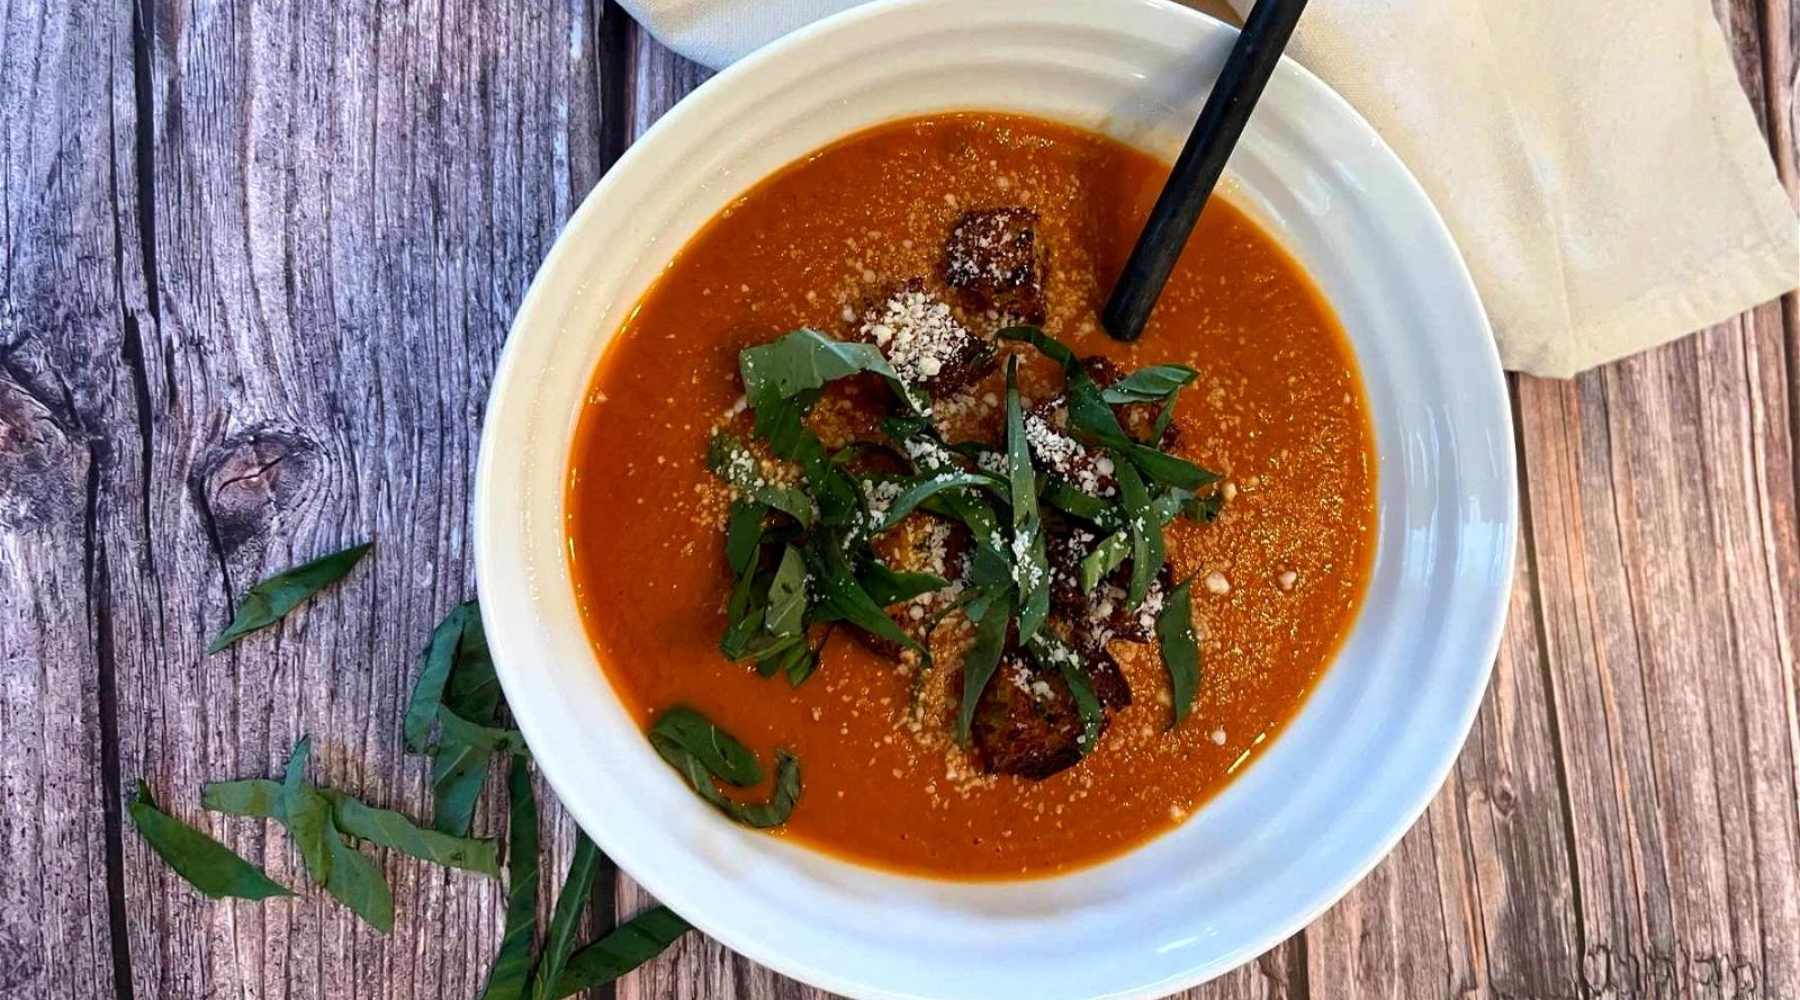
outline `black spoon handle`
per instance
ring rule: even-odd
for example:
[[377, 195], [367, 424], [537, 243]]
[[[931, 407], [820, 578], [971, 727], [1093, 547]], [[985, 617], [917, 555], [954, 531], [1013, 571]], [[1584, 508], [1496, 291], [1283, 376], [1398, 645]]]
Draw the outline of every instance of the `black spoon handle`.
[[1132, 341], [1140, 337], [1154, 305], [1176, 263], [1306, 5], [1306, 0], [1258, 0], [1230, 53], [1186, 143], [1137, 240], [1102, 314], [1103, 327], [1117, 340]]

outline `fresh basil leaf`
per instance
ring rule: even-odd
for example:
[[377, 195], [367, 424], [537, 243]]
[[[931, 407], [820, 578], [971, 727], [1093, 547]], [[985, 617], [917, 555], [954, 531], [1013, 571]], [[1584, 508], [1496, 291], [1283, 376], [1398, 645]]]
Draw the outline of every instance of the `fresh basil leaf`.
[[1164, 435], [1174, 419], [1176, 401], [1179, 395], [1175, 393], [1171, 393], [1164, 402], [1158, 413], [1157, 418], [1148, 437], [1148, 442], [1153, 445], [1159, 447]]
[[446, 708], [440, 710], [439, 719], [442, 729], [432, 766], [434, 803], [433, 828], [442, 833], [465, 838], [472, 824], [473, 815], [488, 774], [490, 759], [497, 753], [528, 757], [529, 752], [521, 734], [515, 730], [479, 725]]
[[1169, 676], [1173, 709], [1171, 729], [1180, 725], [1190, 711], [1199, 683], [1199, 651], [1192, 622], [1191, 588], [1192, 578], [1175, 588], [1165, 599], [1164, 607], [1157, 619], [1156, 630], [1161, 657]]
[[1095, 748], [1106, 723], [1106, 714], [1094, 691], [1090, 669], [1077, 651], [1066, 642], [1047, 631], [1041, 631], [1026, 647], [1041, 668], [1057, 670], [1064, 680], [1076, 704], [1082, 726], [1077, 742], [1081, 754], [1085, 756]]
[[584, 990], [610, 983], [657, 957], [691, 928], [690, 924], [667, 907], [658, 905], [644, 911], [571, 956], [552, 994], [553, 1000], [561, 1000]]
[[588, 903], [601, 855], [594, 843], [583, 833], [578, 833], [570, 868], [556, 900], [553, 915], [547, 931], [538, 968], [534, 976], [531, 994], [533, 1000], [552, 1000], [555, 988], [561, 980], [573, 943], [573, 937], [582, 912]]
[[281, 572], [254, 585], [242, 596], [232, 621], [207, 647], [207, 654], [218, 652], [245, 635], [275, 623], [320, 590], [344, 577], [372, 548], [372, 542], [351, 547]]
[[1127, 607], [1134, 611], [1140, 607], [1164, 562], [1164, 543], [1147, 488], [1134, 468], [1124, 461], [1115, 459], [1116, 469], [1131, 545], [1132, 568], [1127, 593]]
[[728, 519], [726, 542], [726, 554], [728, 566], [734, 574], [740, 576], [753, 569], [764, 531], [764, 518], [768, 507], [760, 503], [749, 502], [740, 498], [732, 502]]
[[1041, 353], [1062, 366], [1067, 370], [1077, 368], [1079, 364], [1074, 353], [1070, 348], [1046, 334], [1039, 327], [1022, 325], [1000, 329], [996, 334], [998, 338], [1029, 343]]
[[418, 826], [399, 812], [370, 806], [353, 797], [327, 789], [319, 792], [331, 803], [334, 822], [340, 832], [353, 838], [396, 850], [409, 856], [440, 865], [497, 877], [500, 873], [497, 843], [493, 840], [452, 836]]
[[329, 875], [325, 882], [326, 891], [371, 926], [384, 934], [392, 931], [394, 919], [394, 906], [391, 892], [378, 867], [344, 839], [327, 810], [325, 823], [326, 835], [325, 839], [331, 858]]
[[1101, 526], [1109, 526], [1118, 520], [1116, 507], [1107, 501], [1087, 493], [1059, 478], [1050, 477], [1041, 498], [1043, 502], [1063, 512]]
[[781, 671], [786, 677], [791, 687], [797, 688], [807, 680], [817, 668], [822, 647], [816, 649], [802, 644], [782, 666]]
[[871, 559], [866, 564], [858, 579], [861, 586], [875, 603], [885, 608], [946, 587], [950, 584], [946, 579], [928, 573], [895, 571], [877, 559]]
[[761, 635], [772, 578], [772, 574], [757, 574], [754, 566], [747, 568], [734, 586], [727, 605], [727, 628], [720, 640], [719, 649], [725, 658], [735, 662], [748, 656], [753, 643]]
[[790, 545], [785, 548], [769, 590], [769, 601], [764, 620], [766, 632], [774, 636], [797, 636], [803, 630], [803, 619], [807, 604], [807, 574], [804, 559], [796, 547]]
[[429, 746], [431, 729], [444, 696], [445, 687], [457, 660], [468, 621], [480, 613], [474, 601], [457, 606], [436, 626], [426, 647], [420, 656], [420, 670], [404, 716], [403, 730], [406, 746], [414, 752], [424, 752]]
[[[333, 822], [344, 835], [398, 851], [424, 861], [498, 877], [499, 873], [498, 845], [491, 839], [455, 837], [419, 827], [401, 813], [368, 805], [358, 799], [331, 789], [315, 789], [331, 806]], [[264, 778], [208, 783], [202, 790], [202, 805], [207, 809], [237, 816], [280, 819], [281, 784]]]
[[817, 592], [816, 616], [819, 621], [842, 620], [915, 652], [928, 661], [930, 653], [896, 624], [885, 611], [858, 583], [841, 547], [829, 540], [817, 540], [807, 547], [806, 555]]
[[1138, 370], [1116, 383], [1105, 388], [1102, 394], [1104, 401], [1110, 404], [1124, 404], [1162, 401], [1174, 395], [1178, 390], [1194, 381], [1198, 374], [1193, 368], [1177, 364], [1161, 364]]
[[1182, 508], [1183, 514], [1191, 520], [1203, 523], [1213, 523], [1221, 515], [1226, 503], [1223, 492], [1216, 490], [1205, 495], [1192, 497], [1186, 501]]
[[804, 527], [811, 527], [816, 516], [812, 499], [802, 490], [796, 487], [772, 483], [765, 479], [758, 460], [744, 445], [727, 432], [719, 431], [712, 438], [709, 445], [708, 465], [712, 472], [729, 483], [738, 491], [740, 498], [783, 513], [793, 518]]
[[736, 822], [755, 828], [767, 828], [780, 825], [788, 820], [802, 790], [798, 763], [787, 751], [778, 750], [774, 791], [770, 799], [763, 803], [740, 803], [725, 796], [713, 782], [714, 775], [700, 759], [672, 741], [652, 735], [652, 745], [659, 755], [682, 775], [697, 794]]
[[1001, 478], [985, 471], [944, 471], [929, 473], [908, 485], [891, 503], [884, 518], [873, 530], [877, 535], [896, 526], [924, 502], [941, 493], [951, 490], [962, 490], [973, 487], [989, 489], [997, 493], [1007, 485]]
[[761, 767], [753, 753], [732, 735], [719, 728], [697, 710], [679, 706], [665, 711], [652, 727], [651, 737], [671, 742], [699, 760], [710, 773], [738, 787], [749, 787], [761, 781], [763, 776]]
[[457, 650], [456, 661], [447, 680], [442, 703], [443, 708], [463, 719], [482, 725], [489, 725], [496, 721], [502, 700], [500, 686], [478, 610], [474, 607], [465, 619]]
[[1146, 477], [1158, 483], [1191, 491], [1218, 479], [1217, 475], [1187, 461], [1131, 439], [1125, 431], [1096, 383], [1078, 367], [1069, 372], [1065, 388], [1068, 401], [1069, 427], [1076, 435], [1111, 449], [1122, 455]]
[[310, 737], [303, 737], [292, 750], [285, 771], [280, 802], [281, 820], [300, 851], [310, 877], [318, 884], [328, 884], [333, 858], [330, 842], [333, 837], [329, 804], [305, 783], [305, 771], [311, 752]]
[[863, 372], [873, 373], [883, 378], [903, 402], [917, 414], [929, 411], [929, 402], [910, 388], [895, 372], [879, 349], [873, 344], [839, 341], [815, 330], [796, 329], [775, 342], [746, 349], [739, 355], [740, 369], [750, 407], [760, 409], [768, 403], [820, 388], [832, 381]]
[[779, 637], [763, 636], [751, 647], [749, 658], [753, 660], [757, 672], [764, 677], [772, 677], [786, 669], [795, 657], [806, 650], [807, 646], [804, 633], [797, 633]]
[[957, 741], [965, 746], [969, 743], [972, 720], [978, 702], [997, 669], [1005, 646], [1009, 624], [1014, 609], [1010, 591], [1003, 591], [986, 607], [977, 624], [975, 639], [965, 656], [963, 664], [963, 685], [955, 733]]
[[1108, 576], [1132, 554], [1132, 534], [1127, 530], [1121, 530], [1102, 539], [1079, 563], [1079, 583], [1083, 594], [1090, 593]]
[[522, 758], [513, 758], [508, 775], [509, 818], [508, 822], [507, 899], [503, 937], [479, 1000], [523, 1000], [528, 986], [536, 924], [539, 887], [539, 819], [528, 762]]
[[162, 811], [155, 802], [146, 784], [139, 780], [136, 794], [126, 807], [134, 824], [150, 846], [177, 874], [209, 898], [236, 898], [256, 900], [294, 895], [291, 891], [274, 882], [260, 869], [206, 834]]
[[1013, 578], [1019, 592], [1018, 627], [1020, 641], [1028, 641], [1047, 618], [1049, 604], [1050, 574], [1037, 502], [1035, 476], [1032, 466], [1017, 383], [1018, 360], [1015, 356], [1008, 359], [1006, 374], [1006, 435], [1012, 530]]

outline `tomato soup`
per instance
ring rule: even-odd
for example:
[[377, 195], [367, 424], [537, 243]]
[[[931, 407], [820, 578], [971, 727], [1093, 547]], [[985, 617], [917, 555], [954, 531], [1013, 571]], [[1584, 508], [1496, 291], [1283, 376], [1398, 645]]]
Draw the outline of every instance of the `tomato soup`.
[[[1212, 199], [1139, 341], [1120, 344], [1099, 329], [1097, 314], [1167, 173], [1167, 164], [1103, 136], [1038, 119], [975, 111], [903, 120], [861, 132], [809, 155], [740, 195], [678, 253], [619, 330], [593, 378], [570, 460], [566, 509], [571, 573], [596, 655], [625, 706], [648, 727], [670, 706], [691, 706], [768, 762], [779, 747], [799, 762], [805, 789], [775, 834], [857, 862], [959, 880], [1047, 875], [1104, 860], [1180, 823], [1253, 761], [1300, 706], [1346, 636], [1363, 597], [1376, 539], [1373, 434], [1353, 355], [1329, 307], [1293, 259], [1224, 195]], [[1041, 776], [986, 771], [954, 731], [959, 672], [948, 654], [903, 662], [843, 629], [815, 628], [816, 664], [798, 687], [720, 654], [734, 582], [724, 549], [731, 492], [709, 468], [709, 443], [717, 430], [746, 420], [739, 352], [804, 327], [852, 342], [878, 325], [869, 309], [900, 282], [920, 302], [987, 338], [1005, 318], [971, 306], [946, 286], [946, 241], [971, 211], [1006, 206], [1028, 222], [1042, 278], [1035, 325], [1079, 354], [1110, 359], [1121, 372], [1173, 363], [1198, 372], [1174, 402], [1170, 452], [1215, 472], [1213, 520], [1174, 518], [1164, 530], [1168, 581], [1187, 581], [1200, 673], [1186, 718], [1172, 728], [1171, 679], [1153, 641], [1109, 643], [1130, 695], [1080, 759]], [[1043, 405], [1063, 382], [1057, 365], [1021, 343], [998, 341], [993, 368], [953, 394], [937, 395], [934, 414], [1005, 448], [1006, 359], [1019, 357], [1022, 405]], [[966, 634], [974, 627], [952, 610], [938, 627]], [[1013, 678], [1026, 698], [1037, 682], [1026, 672]], [[817, 408], [828, 411], [844, 394], [825, 393]]]

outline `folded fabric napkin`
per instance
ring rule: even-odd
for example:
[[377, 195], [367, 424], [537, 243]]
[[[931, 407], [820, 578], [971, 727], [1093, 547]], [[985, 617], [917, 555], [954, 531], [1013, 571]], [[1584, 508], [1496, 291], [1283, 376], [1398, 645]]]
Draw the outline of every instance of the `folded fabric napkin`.
[[[1312, 0], [1288, 51], [1352, 102], [1402, 157], [1444, 215], [1483, 294], [1506, 367], [1539, 375], [1566, 376], [1707, 326], [1800, 286], [1800, 222], [1780, 182], [1707, 0], [1637, 0], [1625, 10], [1614, 0]], [[720, 67], [794, 28], [860, 0], [621, 0], [668, 47], [709, 66]], [[1242, 15], [1255, 1], [1228, 0]]]

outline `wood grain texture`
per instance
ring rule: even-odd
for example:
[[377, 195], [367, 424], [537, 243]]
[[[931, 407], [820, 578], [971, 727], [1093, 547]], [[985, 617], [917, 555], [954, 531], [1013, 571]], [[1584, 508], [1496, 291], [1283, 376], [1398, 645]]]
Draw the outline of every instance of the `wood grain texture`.
[[[215, 777], [271, 774], [299, 734], [319, 744], [315, 779], [422, 816], [430, 813], [425, 762], [399, 753], [399, 719], [418, 648], [435, 620], [472, 590], [467, 521], [472, 466], [489, 376], [513, 309], [562, 222], [613, 159], [708, 73], [672, 55], [600, 0], [290, 4], [270, 0], [0, 2], [0, 437], [0, 998], [473, 998], [500, 936], [500, 884], [384, 855], [400, 918], [392, 936], [377, 936], [319, 894], [267, 906], [207, 902], [177, 881], [119, 821], [124, 788], [144, 776], [168, 805], [295, 886], [304, 879], [280, 832], [198, 812], [198, 786]], [[1566, 382], [1513, 379], [1525, 525], [1510, 617], [1488, 696], [1450, 780], [1390, 858], [1303, 933], [1187, 998], [1800, 998], [1800, 462], [1800, 300], [1789, 296], [1683, 341]], [[1800, 202], [1800, 0], [1716, 0], [1717, 13], [1785, 184]], [[200, 652], [242, 590], [273, 569], [372, 535], [378, 550], [332, 597], [214, 658]], [[627, 998], [822, 998], [696, 934], [599, 996]], [[547, 913], [573, 843], [574, 827], [545, 793]], [[650, 902], [629, 878], [608, 873], [595, 891], [595, 929]], [[496, 781], [476, 825], [500, 829]]]

